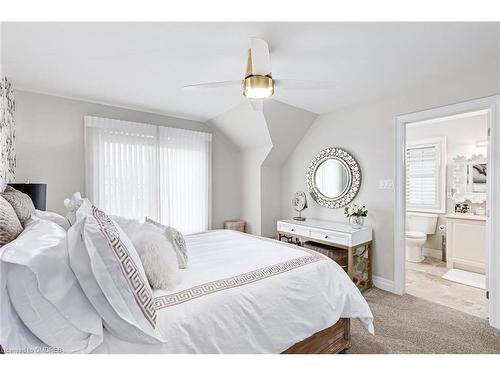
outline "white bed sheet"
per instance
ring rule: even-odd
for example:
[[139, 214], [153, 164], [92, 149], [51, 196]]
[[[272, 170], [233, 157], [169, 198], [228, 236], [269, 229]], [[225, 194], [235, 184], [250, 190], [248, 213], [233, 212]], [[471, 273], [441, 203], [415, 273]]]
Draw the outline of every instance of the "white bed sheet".
[[99, 353], [279, 353], [317, 332], [333, 325], [341, 318], [359, 318], [368, 330], [373, 333], [373, 316], [364, 298], [339, 265], [330, 259], [316, 252], [291, 245], [230, 231], [220, 230], [185, 236], [191, 265], [183, 271], [183, 282], [172, 291], [155, 290], [154, 294], [157, 307], [157, 328], [167, 343], [150, 345], [125, 342], [105, 332], [104, 341], [94, 352]]

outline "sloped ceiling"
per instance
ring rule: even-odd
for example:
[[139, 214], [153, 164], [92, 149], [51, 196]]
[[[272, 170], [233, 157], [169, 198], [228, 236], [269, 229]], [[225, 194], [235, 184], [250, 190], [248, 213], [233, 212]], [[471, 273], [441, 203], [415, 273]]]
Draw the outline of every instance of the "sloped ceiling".
[[271, 99], [266, 99], [263, 104], [262, 112], [253, 110], [246, 101], [208, 122], [208, 124], [223, 134], [236, 145], [239, 151], [265, 147], [269, 147], [269, 152], [262, 163], [263, 166], [279, 167], [284, 163], [297, 144], [312, 124], [317, 115], [311, 112]]
[[262, 112], [255, 111], [250, 107], [249, 102], [245, 101], [240, 104], [207, 122], [211, 126], [215, 127], [219, 131], [235, 144], [239, 151], [254, 148], [258, 148], [266, 146], [271, 146], [272, 144], [267, 126], [266, 121]]
[[283, 164], [310, 127], [316, 118], [317, 114], [274, 100], [265, 100], [263, 108], [263, 112], [266, 123], [272, 144], [272, 148], [263, 163], [264, 166], [279, 167]]
[[230, 110], [242, 102], [242, 87], [201, 91], [182, 90], [183, 85], [202, 82], [243, 79], [249, 36], [265, 38], [269, 42], [274, 79], [304, 79], [328, 81], [336, 84], [336, 88], [328, 90], [277, 90], [274, 99], [320, 114], [357, 103], [391, 95], [423, 85], [449, 80], [457, 76], [500, 64], [500, 49], [498, 45], [500, 27], [498, 23], [370, 23], [340, 22], [310, 23], [304, 22], [286, 23], [274, 22], [240, 23], [140, 22], [118, 23], [59, 23], [3, 22], [2, 41], [2, 59], [4, 72], [18, 89], [99, 102], [201, 121], [206, 121]]

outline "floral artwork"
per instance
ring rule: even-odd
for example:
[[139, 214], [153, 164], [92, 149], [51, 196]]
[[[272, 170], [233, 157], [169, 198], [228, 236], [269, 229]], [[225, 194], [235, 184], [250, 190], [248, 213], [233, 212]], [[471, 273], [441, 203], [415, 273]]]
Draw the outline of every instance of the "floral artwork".
[[12, 84], [5, 78], [0, 79], [0, 152], [1, 156], [0, 163], [0, 185], [14, 181], [16, 165], [15, 146], [15, 102]]

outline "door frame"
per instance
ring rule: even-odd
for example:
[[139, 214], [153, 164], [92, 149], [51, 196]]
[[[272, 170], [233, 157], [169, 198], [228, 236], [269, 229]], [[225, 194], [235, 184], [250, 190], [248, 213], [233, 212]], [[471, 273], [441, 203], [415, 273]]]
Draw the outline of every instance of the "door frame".
[[394, 293], [401, 295], [405, 293], [405, 222], [406, 200], [405, 196], [406, 184], [405, 157], [405, 146], [406, 124], [481, 110], [488, 110], [488, 146], [487, 150], [488, 176], [488, 184], [486, 208], [487, 223], [486, 228], [487, 258], [487, 284], [489, 291], [489, 324], [500, 330], [500, 95], [486, 97], [397, 116], [395, 120], [395, 211], [394, 230]]

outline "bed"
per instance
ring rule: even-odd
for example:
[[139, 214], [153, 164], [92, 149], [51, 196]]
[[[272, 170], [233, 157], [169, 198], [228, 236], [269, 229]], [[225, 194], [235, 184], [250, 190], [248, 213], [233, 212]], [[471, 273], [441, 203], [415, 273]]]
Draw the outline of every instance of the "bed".
[[373, 317], [365, 299], [340, 266], [330, 259], [314, 251], [277, 241], [226, 230], [218, 230], [185, 236], [190, 258], [189, 268], [183, 271], [183, 282], [172, 291], [154, 290], [154, 303], [157, 313], [156, 328], [166, 342], [159, 344], [141, 344], [124, 341], [105, 331], [103, 341], [93, 352], [98, 353], [338, 353], [350, 347], [350, 318], [359, 318], [368, 330], [373, 333]]
[[15, 240], [0, 248], [0, 297], [2, 301], [0, 315], [0, 343], [8, 352], [139, 353], [337, 353], [350, 347], [350, 319], [357, 318], [373, 334], [373, 316], [363, 296], [340, 266], [329, 258], [313, 250], [274, 240], [228, 230], [216, 230], [185, 236], [189, 257], [189, 268], [180, 270], [183, 281], [172, 290], [152, 290], [148, 284], [141, 262], [132, 244], [121, 227], [84, 198], [71, 225], [64, 228], [58, 220], [32, 216], [26, 224], [23, 231]]

